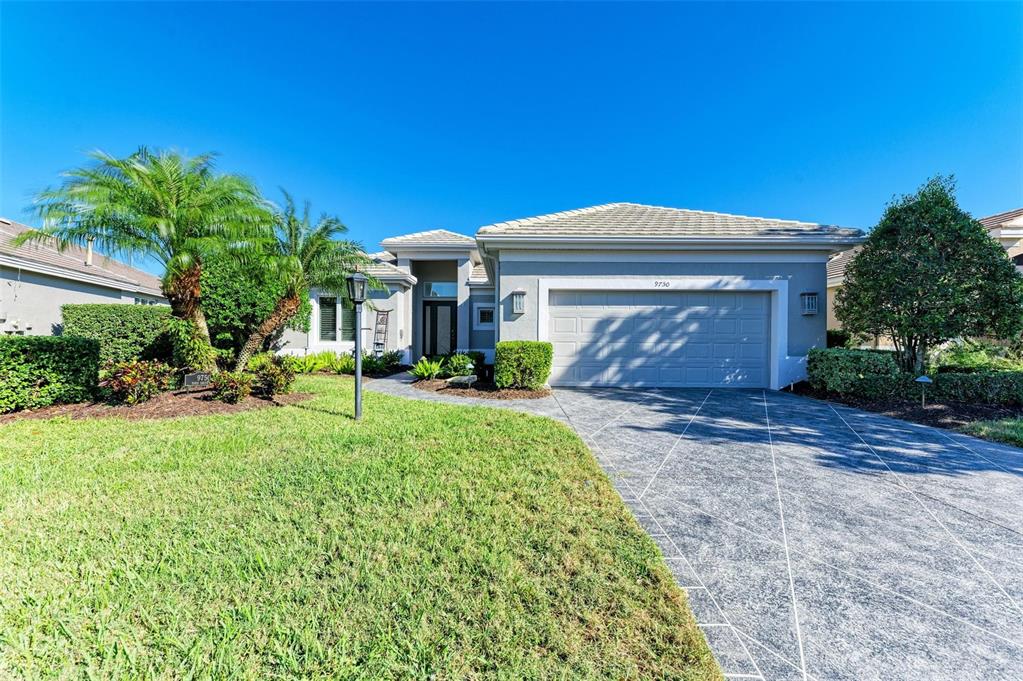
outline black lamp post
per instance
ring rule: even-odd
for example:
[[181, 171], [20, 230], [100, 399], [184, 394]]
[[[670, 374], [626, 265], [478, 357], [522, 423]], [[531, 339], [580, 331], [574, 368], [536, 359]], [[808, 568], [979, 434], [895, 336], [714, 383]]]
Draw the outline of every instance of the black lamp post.
[[361, 321], [362, 311], [362, 305], [366, 297], [367, 279], [363, 274], [357, 272], [347, 276], [347, 282], [349, 298], [354, 303], [355, 321], [355, 420], [361, 419], [362, 403], [362, 325]]

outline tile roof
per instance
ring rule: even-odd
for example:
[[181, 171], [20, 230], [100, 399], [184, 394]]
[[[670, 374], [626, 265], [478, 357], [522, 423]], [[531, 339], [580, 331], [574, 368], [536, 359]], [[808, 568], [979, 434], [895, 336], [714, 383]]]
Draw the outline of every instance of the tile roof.
[[851, 249], [839, 252], [830, 258], [826, 266], [828, 279], [839, 277], [843, 277], [847, 266], [861, 249], [862, 247], [858, 246]]
[[394, 256], [385, 250], [377, 253], [367, 254], [374, 262], [366, 267], [364, 271], [366, 274], [380, 279], [409, 278], [410, 274], [397, 267], [394, 263]]
[[482, 264], [476, 264], [473, 268], [468, 280], [471, 283], [479, 284], [482, 283], [490, 284], [489, 278], [484, 265]]
[[858, 230], [805, 222], [751, 217], [711, 212], [643, 205], [631, 203], [613, 203], [603, 205], [499, 223], [483, 227], [478, 232], [479, 236], [650, 237], [703, 237], [714, 238], [831, 236], [836, 237], [859, 237], [863, 234]]
[[155, 295], [162, 295], [160, 278], [130, 266], [113, 258], [94, 252], [92, 265], [86, 265], [87, 249], [73, 244], [61, 251], [53, 241], [33, 242], [16, 247], [12, 244], [16, 237], [34, 228], [0, 217], [0, 254], [16, 257], [24, 261], [65, 270], [72, 279], [77, 275], [86, 275], [108, 280], [112, 287], [136, 289]]
[[1013, 210], [997, 214], [982, 218], [978, 218], [980, 223], [990, 230], [998, 227], [1003, 224], [1014, 220], [1014, 219], [1023, 217], [1023, 208]]
[[474, 238], [463, 235], [448, 230], [438, 229], [391, 237], [386, 239], [381, 244], [405, 245], [410, 246], [440, 246], [475, 247], [476, 243]]

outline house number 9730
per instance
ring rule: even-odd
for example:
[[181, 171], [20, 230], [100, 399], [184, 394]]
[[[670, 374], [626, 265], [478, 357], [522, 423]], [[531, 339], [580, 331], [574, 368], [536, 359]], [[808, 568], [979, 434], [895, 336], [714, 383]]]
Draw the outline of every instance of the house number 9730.
[[654, 288], [670, 288], [670, 282], [662, 280], [654, 280]]

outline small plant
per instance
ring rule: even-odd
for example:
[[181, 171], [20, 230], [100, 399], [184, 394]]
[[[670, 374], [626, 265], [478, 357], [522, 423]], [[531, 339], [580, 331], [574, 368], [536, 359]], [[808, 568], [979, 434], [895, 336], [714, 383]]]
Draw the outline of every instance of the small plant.
[[401, 365], [402, 353], [397, 350], [391, 350], [383, 353], [379, 358], [383, 367], [386, 372], [390, 373], [396, 370]]
[[363, 374], [367, 374], [371, 375], [383, 373], [384, 367], [382, 359], [372, 354], [364, 354], [362, 358], [362, 368]]
[[163, 362], [135, 360], [109, 364], [100, 373], [101, 380], [98, 384], [107, 400], [112, 402], [133, 405], [145, 402], [173, 386], [174, 369]]
[[175, 317], [167, 317], [165, 322], [168, 336], [172, 347], [173, 365], [179, 368], [196, 370], [208, 368], [215, 365], [216, 357], [214, 349], [209, 344], [192, 321]]
[[443, 375], [451, 377], [473, 375], [476, 366], [472, 358], [467, 354], [457, 353], [447, 358], [444, 362], [444, 366]]
[[241, 372], [233, 372], [223, 371], [214, 375], [212, 379], [213, 395], [214, 399], [230, 404], [235, 404], [251, 394], [253, 380], [251, 375]]
[[272, 353], [265, 353], [254, 356], [249, 363], [249, 368], [255, 375], [254, 389], [260, 394], [266, 397], [272, 397], [278, 394], [286, 394], [290, 391], [296, 376], [296, 358], [286, 355], [276, 355]]
[[438, 378], [441, 374], [443, 370], [443, 360], [432, 360], [426, 357], [421, 357], [411, 368], [408, 373], [420, 380], [425, 380]]
[[328, 368], [335, 373], [339, 374], [354, 375], [355, 371], [355, 359], [353, 355], [347, 354], [335, 355], [331, 360]]

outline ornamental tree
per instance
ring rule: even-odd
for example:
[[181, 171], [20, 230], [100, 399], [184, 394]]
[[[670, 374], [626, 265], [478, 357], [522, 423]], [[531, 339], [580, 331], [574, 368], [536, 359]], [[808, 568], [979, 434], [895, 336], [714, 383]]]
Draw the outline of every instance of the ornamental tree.
[[1023, 280], [1000, 245], [990, 236], [985, 228], [957, 205], [953, 178], [939, 176], [928, 181], [916, 193], [893, 200], [846, 271], [844, 284], [836, 296], [836, 315], [846, 329], [857, 335], [886, 336], [893, 341], [901, 369], [920, 373], [924, 370], [928, 350], [953, 338], [974, 336], [1012, 338], [1023, 330]]

